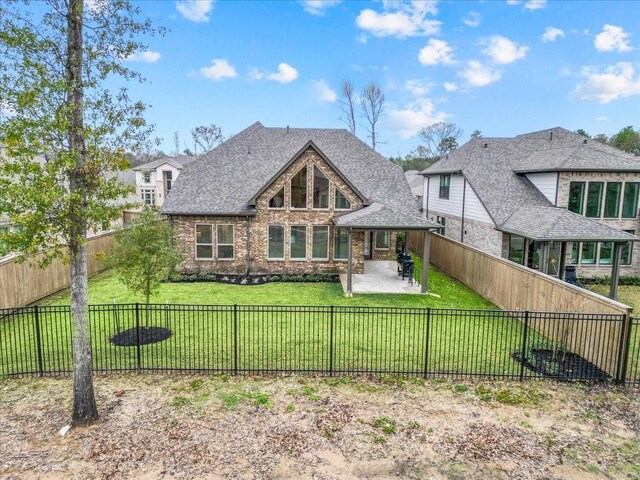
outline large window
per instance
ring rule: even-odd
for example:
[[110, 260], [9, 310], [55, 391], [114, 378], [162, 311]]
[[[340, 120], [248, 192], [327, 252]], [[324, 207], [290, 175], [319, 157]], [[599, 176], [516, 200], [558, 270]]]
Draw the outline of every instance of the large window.
[[[621, 265], [631, 265], [632, 260], [633, 242], [627, 242], [622, 245], [621, 260]], [[636, 232], [633, 230], [624, 230], [624, 231], [633, 235]]]
[[339, 260], [344, 260], [348, 259], [348, 230], [336, 228], [335, 230], [334, 245], [334, 259]]
[[229, 260], [234, 259], [234, 226], [230, 224], [226, 225], [217, 225], [217, 258], [223, 260]]
[[312, 228], [312, 260], [328, 260], [329, 256], [329, 227], [324, 225], [314, 225]]
[[619, 214], [620, 196], [622, 183], [618, 182], [608, 182], [606, 188], [605, 197], [604, 218], [617, 218]]
[[622, 215], [623, 218], [634, 218], [637, 216], [638, 200], [638, 195], [639, 187], [640, 183], [632, 182], [625, 183], [623, 200]]
[[390, 231], [377, 231], [375, 235], [375, 249], [380, 250], [388, 250], [390, 247]]
[[322, 173], [318, 167], [314, 165], [313, 172], [314, 170], [313, 183], [313, 208], [320, 209], [325, 209], [329, 208], [329, 179]]
[[147, 184], [151, 183], [151, 173], [149, 172], [143, 172], [143, 182]]
[[306, 237], [307, 227], [304, 225], [294, 225], [290, 227], [290, 260], [306, 260]]
[[268, 225], [268, 259], [275, 260], [284, 260], [284, 247], [285, 249], [284, 240], [284, 226], [280, 225]]
[[283, 186], [269, 201], [269, 208], [274, 209], [282, 209], [284, 208], [285, 196], [285, 190]]
[[573, 242], [572, 245], [570, 261], [574, 265], [578, 263], [579, 252], [580, 244], [579, 242]]
[[596, 263], [596, 248], [597, 244], [594, 242], [583, 242], [582, 247], [581, 264], [588, 265], [592, 265]]
[[141, 196], [142, 200], [145, 205], [154, 206], [155, 204], [155, 190], [151, 189], [142, 189], [141, 192]]
[[525, 238], [520, 236], [514, 235], [510, 235], [509, 244], [509, 260], [522, 265], [524, 264]]
[[452, 176], [448, 175], [440, 175], [440, 181], [439, 198], [448, 199], [449, 197], [450, 177]]
[[571, 182], [570, 184], [569, 195], [568, 210], [579, 214], [583, 213], [583, 203], [584, 198], [585, 182]]
[[295, 174], [290, 183], [291, 185], [290, 191], [291, 191], [291, 208], [303, 209], [307, 208], [307, 166], [304, 166], [299, 172]]
[[351, 202], [344, 196], [340, 190], [336, 188], [335, 191], [335, 209], [338, 210], [350, 210], [351, 208]]
[[195, 225], [196, 233], [196, 259], [213, 259], [213, 225]]
[[599, 263], [601, 265], [608, 265], [612, 264], [613, 252], [613, 242], [600, 242]]
[[172, 171], [164, 171], [163, 173], [164, 179], [163, 177], [165, 188], [165, 195], [170, 191], [172, 187], [173, 177]]
[[589, 182], [588, 189], [585, 213], [586, 217], [596, 217], [596, 218], [601, 216], [602, 195], [603, 189], [603, 182]]

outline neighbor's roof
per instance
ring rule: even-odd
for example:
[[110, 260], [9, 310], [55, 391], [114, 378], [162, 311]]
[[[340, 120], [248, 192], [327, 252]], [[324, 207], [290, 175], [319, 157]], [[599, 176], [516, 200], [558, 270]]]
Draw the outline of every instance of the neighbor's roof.
[[[620, 231], [553, 205], [522, 173], [569, 170], [573, 171], [598, 170], [640, 172], [640, 159], [611, 147], [589, 140], [584, 144], [585, 137], [561, 128], [554, 128], [510, 138], [479, 138], [471, 140], [422, 172], [425, 176], [453, 173], [462, 173], [499, 229], [511, 233], [517, 232], [530, 238], [570, 240], [567, 236], [573, 233], [572, 239], [586, 240], [591, 239], [607, 240], [620, 239]], [[543, 224], [550, 224], [547, 232]], [[626, 239], [635, 237], [624, 234]]]
[[208, 215], [252, 215], [256, 212], [250, 201], [290, 162], [307, 146], [315, 147], [365, 200], [365, 204], [379, 203], [394, 211], [417, 215], [422, 220], [401, 168], [384, 158], [345, 129], [268, 128], [257, 122], [185, 167], [176, 181], [162, 208], [163, 214]]
[[171, 157], [162, 157], [158, 159], [137, 166], [132, 169], [138, 171], [146, 171], [155, 169], [164, 164], [168, 164], [178, 169], [182, 169], [186, 165], [193, 162], [198, 157], [193, 157], [186, 155], [179, 155]]
[[385, 229], [410, 230], [439, 229], [442, 225], [429, 221], [416, 212], [414, 213], [407, 211], [399, 211], [379, 203], [375, 202], [361, 209], [360, 209], [334, 217], [334, 223], [341, 227], [349, 227], [360, 230]]
[[424, 192], [424, 177], [416, 170], [405, 171], [405, 176], [409, 185], [414, 196], [423, 196]]

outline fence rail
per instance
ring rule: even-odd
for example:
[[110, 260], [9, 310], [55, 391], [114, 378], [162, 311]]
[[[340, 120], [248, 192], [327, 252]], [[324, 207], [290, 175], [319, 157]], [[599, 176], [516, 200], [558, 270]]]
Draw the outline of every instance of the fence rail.
[[[299, 373], [329, 375], [385, 375], [509, 378], [513, 379], [546, 378], [587, 381], [612, 381], [640, 384], [639, 358], [640, 341], [639, 324], [626, 315], [514, 311], [383, 307], [115, 304], [89, 306], [94, 370], [106, 372], [131, 371], [159, 371], [249, 373]], [[0, 376], [69, 374], [72, 370], [71, 321], [69, 306], [35, 306], [0, 310]], [[568, 333], [555, 332], [552, 341], [549, 332], [560, 327], [581, 333], [568, 342]], [[598, 348], [600, 353], [596, 363], [580, 356], [582, 350], [596, 353]], [[630, 334], [603, 338], [612, 327]], [[608, 354], [612, 348], [620, 353], [614, 357]]]

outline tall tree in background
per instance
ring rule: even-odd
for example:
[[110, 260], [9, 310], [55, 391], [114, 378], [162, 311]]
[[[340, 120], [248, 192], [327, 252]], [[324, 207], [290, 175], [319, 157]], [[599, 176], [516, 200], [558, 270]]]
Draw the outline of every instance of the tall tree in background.
[[479, 130], [477, 129], [473, 131], [470, 137], [471, 139], [482, 138], [482, 132]]
[[463, 135], [463, 130], [451, 123], [439, 122], [421, 129], [418, 133], [419, 138], [423, 141], [428, 157], [436, 157], [441, 158], [449, 152], [458, 147], [458, 139]]
[[636, 132], [631, 125], [623, 128], [617, 133], [612, 136], [609, 140], [610, 145], [626, 152], [631, 153], [637, 156], [640, 156], [640, 129]]
[[204, 125], [193, 128], [191, 132], [194, 144], [194, 154], [197, 155], [199, 150], [201, 154], [206, 153], [211, 150], [224, 141], [221, 127], [214, 124]]
[[97, 0], [85, 6], [82, 0], [48, 0], [42, 3], [26, 5], [12, 1], [0, 3], [0, 96], [6, 115], [0, 117], [0, 141], [7, 159], [0, 163], [0, 211], [21, 229], [2, 238], [8, 249], [23, 256], [47, 249], [39, 266], [46, 266], [55, 258], [67, 258], [70, 266], [73, 352], [73, 425], [85, 424], [98, 419], [93, 387], [90, 332], [88, 322], [87, 231], [107, 226], [121, 214], [118, 202], [129, 190], [111, 172], [129, 167], [126, 152], [138, 151], [152, 130], [143, 117], [145, 104], [131, 101], [125, 87], [113, 92], [105, 84], [114, 77], [126, 80], [142, 80], [140, 75], [126, 66], [124, 59], [147, 48], [139, 39], [142, 35], [164, 32], [153, 29], [149, 21], [137, 21], [140, 11], [126, 0]]
[[379, 140], [376, 135], [376, 126], [379, 120], [380, 115], [384, 110], [385, 97], [378, 85], [371, 81], [364, 89], [361, 96], [362, 113], [367, 123], [366, 129], [371, 142], [371, 146], [375, 151]]
[[344, 122], [348, 127], [351, 133], [355, 136], [356, 130], [356, 123], [355, 106], [357, 102], [356, 95], [352, 82], [349, 80], [343, 80], [341, 84], [340, 95], [338, 101], [341, 111], [340, 120]]

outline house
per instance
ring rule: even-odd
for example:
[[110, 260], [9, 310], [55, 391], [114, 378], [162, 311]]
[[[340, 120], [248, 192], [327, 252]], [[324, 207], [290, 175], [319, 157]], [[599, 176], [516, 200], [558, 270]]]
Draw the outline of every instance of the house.
[[194, 161], [195, 157], [184, 155], [179, 155], [172, 157], [163, 157], [132, 168], [135, 173], [135, 181], [137, 197], [146, 205], [161, 207], [179, 174], [184, 166]]
[[411, 189], [412, 193], [416, 199], [418, 203], [419, 208], [422, 209], [423, 204], [424, 188], [424, 177], [416, 170], [410, 170], [405, 172], [405, 176], [408, 183]]
[[198, 159], [184, 166], [161, 210], [176, 228], [184, 250], [185, 259], [178, 269], [183, 272], [205, 272], [235, 274], [258, 273], [347, 273], [349, 294], [351, 273], [363, 273], [365, 259], [396, 259], [396, 231], [429, 230], [436, 226], [422, 217], [401, 169], [377, 153], [346, 130], [295, 128], [268, 128], [257, 122]]
[[640, 225], [638, 217], [638, 193], [640, 185], [640, 158], [561, 128], [552, 128], [508, 138], [475, 138], [466, 143], [423, 171], [425, 195], [423, 208], [425, 216], [442, 225], [446, 236], [545, 273], [564, 278], [565, 265], [575, 265], [580, 276], [610, 275], [618, 257], [621, 274], [640, 275], [640, 254], [636, 243]]

